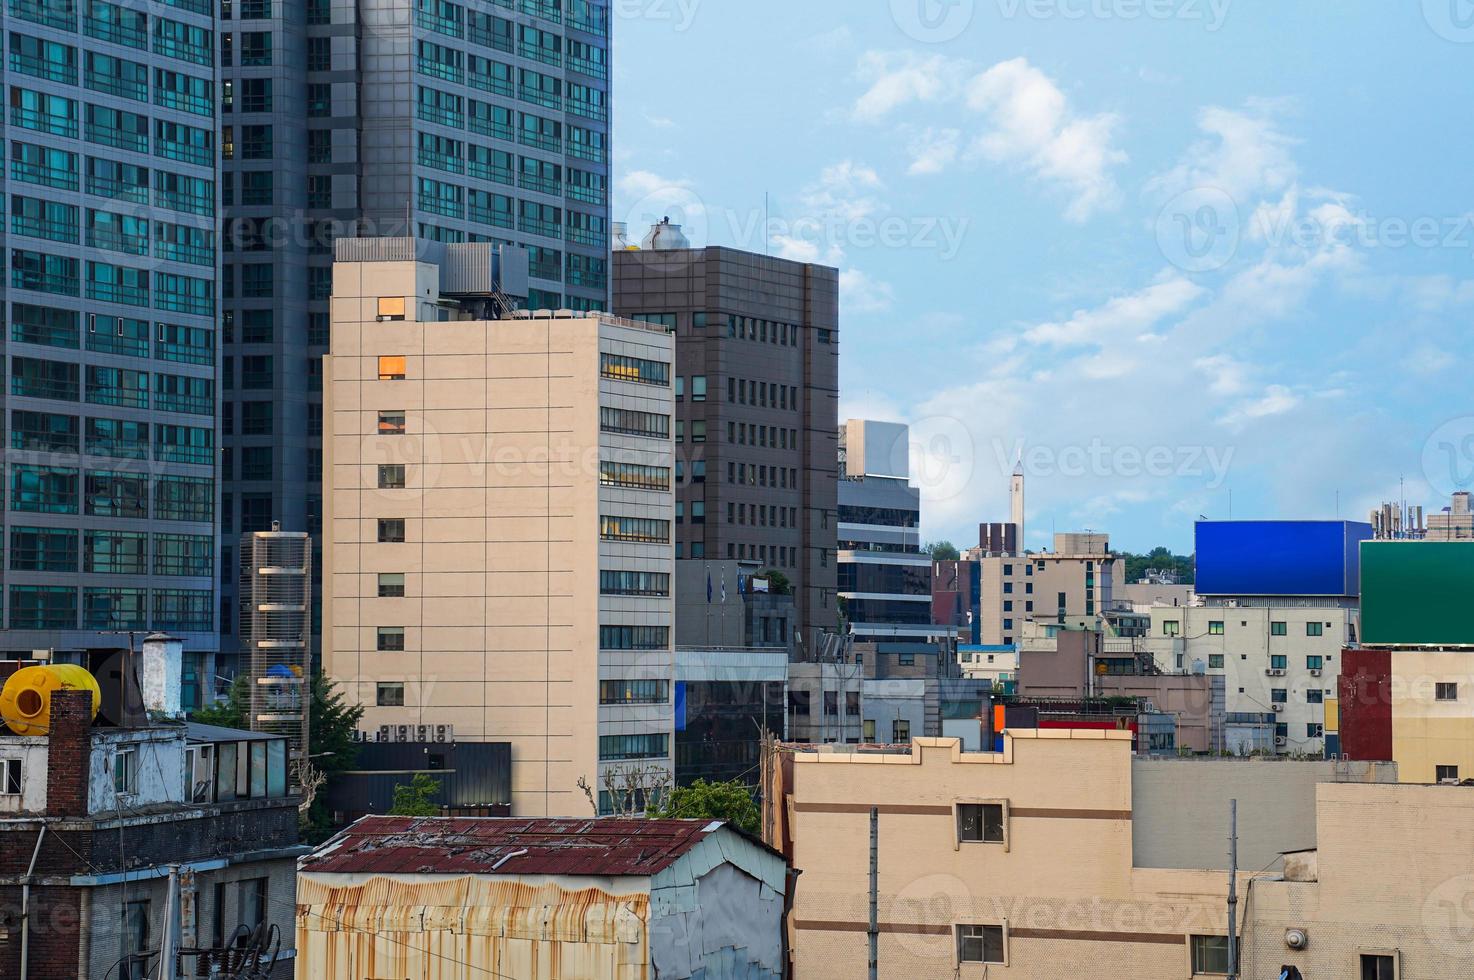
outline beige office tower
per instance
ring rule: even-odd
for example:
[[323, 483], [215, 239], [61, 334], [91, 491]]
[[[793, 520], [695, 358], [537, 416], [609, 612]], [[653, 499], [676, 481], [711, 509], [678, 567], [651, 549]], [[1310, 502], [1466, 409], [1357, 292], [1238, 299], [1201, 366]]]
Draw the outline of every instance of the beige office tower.
[[331, 355], [325, 361], [323, 668], [365, 712], [361, 726], [368, 738], [509, 742], [512, 755], [512, 812], [516, 815], [590, 815], [594, 810], [581, 782], [605, 810], [616, 807], [625, 790], [661, 781], [671, 770], [672, 708], [672, 338], [664, 329], [598, 314], [546, 314], [487, 320], [471, 316], [500, 306], [497, 265], [513, 258], [493, 246], [361, 239], [338, 241], [333, 283]]

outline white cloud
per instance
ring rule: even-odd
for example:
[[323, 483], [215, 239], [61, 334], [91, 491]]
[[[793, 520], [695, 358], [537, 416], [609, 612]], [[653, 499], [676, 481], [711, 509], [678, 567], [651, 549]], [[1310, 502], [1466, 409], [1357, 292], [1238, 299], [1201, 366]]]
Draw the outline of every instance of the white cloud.
[[669, 117], [652, 114], [648, 110], [643, 113], [646, 123], [652, 127], [658, 129], [673, 129], [678, 127], [675, 121]]
[[868, 51], [861, 56], [856, 75], [869, 86], [852, 107], [852, 115], [862, 122], [876, 122], [897, 109], [915, 102], [935, 103], [950, 97], [955, 93], [966, 64], [940, 55], [922, 57], [910, 52], [892, 52]]
[[1133, 293], [1112, 298], [1098, 308], [1077, 311], [1066, 321], [1042, 323], [1025, 331], [1024, 338], [1033, 343], [1058, 347], [1088, 344], [1101, 344], [1139, 338], [1153, 329], [1164, 319], [1184, 311], [1205, 292], [1203, 288], [1184, 278], [1174, 276]]
[[1456, 359], [1455, 354], [1446, 348], [1424, 343], [1415, 347], [1404, 356], [1401, 362], [1403, 368], [1417, 375], [1433, 375], [1443, 372], [1453, 365]]
[[1198, 125], [1204, 137], [1192, 145], [1172, 169], [1153, 178], [1147, 185], [1148, 192], [1167, 198], [1186, 191], [1210, 188], [1223, 191], [1243, 208], [1264, 195], [1283, 192], [1296, 181], [1299, 171], [1291, 153], [1296, 142], [1279, 130], [1277, 118], [1280, 108], [1273, 103], [1253, 102], [1242, 111], [1216, 107], [1205, 107], [1199, 114]]
[[976, 139], [973, 149], [987, 159], [1026, 167], [1039, 179], [1063, 187], [1072, 197], [1065, 214], [1068, 219], [1079, 222], [1116, 205], [1120, 192], [1109, 169], [1126, 161], [1126, 154], [1111, 144], [1118, 119], [1110, 113], [1080, 118], [1071, 111], [1064, 93], [1043, 73], [1021, 57], [994, 66], [969, 82], [966, 98], [968, 107], [988, 117], [988, 128]]
[[1243, 401], [1219, 421], [1226, 426], [1233, 428], [1239, 428], [1250, 422], [1284, 414], [1293, 410], [1301, 404], [1301, 397], [1283, 385], [1275, 384], [1268, 386], [1260, 397]]
[[842, 269], [839, 277], [841, 313], [874, 313], [883, 312], [891, 308], [894, 298], [894, 290], [890, 284], [876, 279], [856, 268]]
[[959, 130], [948, 128], [928, 128], [916, 137], [909, 148], [912, 160], [907, 172], [912, 176], [932, 175], [942, 172], [955, 161], [958, 155], [961, 134]]
[[1249, 365], [1227, 354], [1216, 354], [1210, 356], [1200, 357], [1193, 361], [1193, 367], [1208, 379], [1208, 386], [1211, 393], [1224, 396], [1231, 396], [1239, 394], [1247, 388], [1247, 376], [1250, 371]]

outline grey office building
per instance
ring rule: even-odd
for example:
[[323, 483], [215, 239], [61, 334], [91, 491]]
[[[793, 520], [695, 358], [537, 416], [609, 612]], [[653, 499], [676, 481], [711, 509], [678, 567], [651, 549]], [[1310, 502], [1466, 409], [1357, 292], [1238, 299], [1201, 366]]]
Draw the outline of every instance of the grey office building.
[[792, 582], [803, 649], [815, 648], [820, 632], [836, 630], [836, 476], [838, 381], [838, 277], [836, 269], [718, 247], [667, 247], [666, 243], [685, 244], [675, 226], [661, 225], [646, 239], [654, 248], [614, 251], [614, 311], [620, 316], [662, 323], [676, 334], [677, 558], [746, 562], [783, 573]]
[[0, 284], [8, 325], [4, 332], [5, 509], [4, 618], [0, 657], [48, 648], [56, 660], [91, 664], [101, 653], [129, 645], [121, 633], [165, 631], [184, 640], [186, 705], [195, 701], [214, 674], [217, 459], [217, 75], [213, 0], [142, 2], [9, 0], [0, 16], [6, 46], [5, 219], [0, 232], [8, 268]]
[[[222, 0], [219, 28], [222, 69], [222, 197], [228, 221], [223, 286], [223, 475], [221, 561], [227, 567], [237, 561], [240, 534], [280, 527], [311, 532], [320, 570], [322, 397], [321, 357], [328, 350], [332, 244], [337, 237], [415, 236], [439, 242], [493, 242], [522, 246], [529, 254], [528, 307], [590, 311], [608, 308], [609, 9], [591, 0]], [[224, 651], [239, 651], [234, 574], [222, 577], [221, 630]], [[320, 614], [314, 601], [313, 640], [320, 634]]]

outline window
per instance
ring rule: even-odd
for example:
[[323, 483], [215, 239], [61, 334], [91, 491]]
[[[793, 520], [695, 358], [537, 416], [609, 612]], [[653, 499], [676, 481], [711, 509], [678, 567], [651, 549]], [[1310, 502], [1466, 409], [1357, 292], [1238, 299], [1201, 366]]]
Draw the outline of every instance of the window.
[[1319, 622], [1308, 622], [1306, 625], [1306, 636], [1323, 636], [1323, 625]]
[[74, 514], [78, 513], [78, 470], [73, 468], [15, 465], [11, 471], [11, 487], [10, 510], [15, 511], [39, 513]]
[[1271, 622], [1271, 636], [1287, 636], [1287, 623], [1280, 621]]
[[1003, 843], [1005, 839], [1004, 832], [1004, 806], [1000, 803], [968, 803], [957, 805], [957, 829], [959, 842], [976, 842]]
[[1307, 669], [1314, 670], [1323, 670], [1323, 657], [1318, 655], [1307, 655], [1306, 662]]
[[1306, 699], [1308, 704], [1324, 704], [1324, 692], [1320, 689], [1309, 689], [1306, 693]]
[[378, 376], [380, 381], [391, 380], [404, 380], [406, 376], [406, 357], [402, 355], [395, 356], [379, 356], [378, 361]]
[[897, 720], [893, 721], [892, 744], [909, 744], [911, 736], [909, 720]]
[[1370, 953], [1362, 953], [1360, 957], [1360, 980], [1397, 980], [1396, 961], [1396, 954]]
[[1435, 686], [1435, 697], [1437, 701], [1458, 701], [1458, 685], [1454, 682], [1438, 682]]
[[600, 626], [600, 648], [604, 650], [662, 650], [669, 648], [669, 627], [659, 626]]
[[113, 765], [114, 791], [119, 794], [131, 794], [136, 792], [137, 782], [137, 748], [118, 748], [114, 754]]
[[667, 543], [671, 540], [670, 535], [671, 522], [665, 520], [601, 515], [601, 539], [608, 540], [655, 543]]
[[1308, 723], [1306, 727], [1306, 737], [1309, 739], [1317, 739], [1323, 737], [1323, 725], [1319, 723]]
[[378, 584], [378, 597], [403, 597], [405, 593], [405, 573], [379, 573], [377, 578]]
[[1180, 635], [1181, 630], [1180, 621], [1166, 620], [1162, 623], [1163, 629], [1163, 635], [1170, 637], [1175, 637]]
[[77, 531], [73, 529], [57, 529], [37, 527], [12, 526], [9, 533], [10, 557], [9, 567], [13, 570], [26, 571], [75, 572], [77, 568]]
[[606, 378], [669, 387], [671, 382], [670, 375], [670, 365], [664, 362], [606, 353], [601, 355], [601, 375]]
[[1225, 631], [1224, 621], [1210, 621], [1208, 628], [1208, 635], [1224, 635]]
[[668, 743], [669, 737], [666, 733], [648, 734], [601, 735], [599, 742], [599, 760], [604, 761], [612, 761], [651, 758], [661, 758], [669, 755]]
[[120, 946], [128, 952], [119, 965], [120, 980], [142, 980], [146, 977], [149, 960], [148, 950], [150, 946], [149, 936], [150, 904], [148, 900], [127, 901], [123, 907]]
[[651, 466], [641, 464], [601, 461], [600, 466], [600, 482], [605, 485], [664, 491], [671, 489], [671, 471], [669, 467]]
[[22, 764], [20, 759], [5, 759], [0, 764], [0, 795], [20, 795], [22, 786]]
[[401, 707], [405, 705], [404, 688], [404, 682], [377, 682], [376, 687], [376, 706], [385, 706]]
[[380, 651], [403, 651], [405, 648], [404, 627], [377, 627], [377, 642], [376, 649]]
[[658, 596], [670, 596], [670, 573], [632, 570], [600, 570], [600, 594], [611, 595]]
[[377, 540], [381, 543], [401, 543], [405, 541], [405, 519], [378, 519], [377, 524]]
[[403, 489], [406, 485], [406, 467], [401, 464], [379, 464], [378, 469], [378, 487], [386, 489]]
[[1004, 964], [1004, 931], [1002, 925], [957, 925], [957, 952], [959, 962], [970, 962]]
[[665, 680], [616, 679], [616, 680], [600, 680], [600, 704], [662, 704], [670, 702], [669, 682]]
[[1436, 773], [1436, 779], [1440, 784], [1446, 781], [1457, 782], [1459, 779], [1459, 767], [1456, 765], [1438, 765], [1435, 767]]
[[1223, 654], [1209, 654], [1208, 663], [1209, 668], [1213, 668], [1220, 669], [1224, 667], [1225, 658]]
[[1228, 941], [1226, 936], [1215, 936], [1193, 935], [1190, 942], [1192, 971], [1193, 975], [1226, 975], [1228, 971]]
[[1270, 669], [1285, 670], [1287, 667], [1287, 655], [1270, 655]]

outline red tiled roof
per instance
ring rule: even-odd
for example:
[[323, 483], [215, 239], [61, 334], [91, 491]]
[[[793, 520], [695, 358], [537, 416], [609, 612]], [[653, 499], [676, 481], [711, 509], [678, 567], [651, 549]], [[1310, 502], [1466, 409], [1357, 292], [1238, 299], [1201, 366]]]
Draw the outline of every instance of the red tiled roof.
[[662, 871], [724, 823], [708, 820], [497, 818], [365, 816], [302, 860], [302, 870], [326, 873], [543, 874], [621, 876], [649, 876]]

